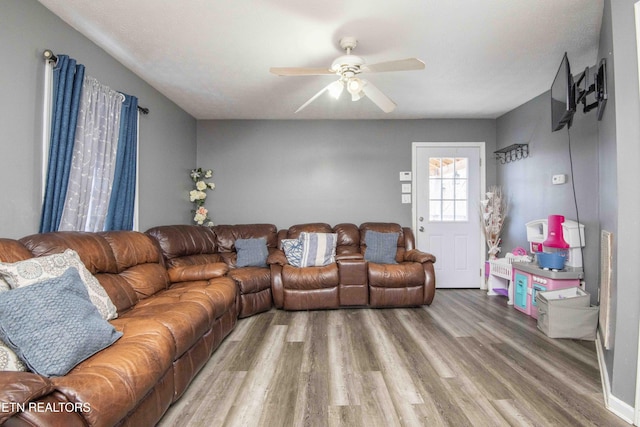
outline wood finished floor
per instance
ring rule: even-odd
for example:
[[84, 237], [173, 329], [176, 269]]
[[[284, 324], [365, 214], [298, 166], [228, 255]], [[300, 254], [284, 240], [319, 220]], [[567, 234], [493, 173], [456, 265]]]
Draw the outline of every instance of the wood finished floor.
[[594, 342], [550, 339], [537, 330], [535, 320], [507, 306], [505, 298], [487, 295], [481, 290], [438, 290], [432, 306], [412, 309], [349, 309], [301, 312], [272, 311], [240, 320], [236, 328], [218, 349], [178, 402], [172, 406], [161, 421], [160, 426], [508, 426], [629, 426], [605, 409]]

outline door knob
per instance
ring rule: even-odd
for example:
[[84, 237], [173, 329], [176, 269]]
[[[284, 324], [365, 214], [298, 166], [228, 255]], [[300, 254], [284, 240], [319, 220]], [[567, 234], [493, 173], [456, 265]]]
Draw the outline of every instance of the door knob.
[[420, 232], [424, 232], [424, 227], [422, 226], [420, 226], [419, 229]]

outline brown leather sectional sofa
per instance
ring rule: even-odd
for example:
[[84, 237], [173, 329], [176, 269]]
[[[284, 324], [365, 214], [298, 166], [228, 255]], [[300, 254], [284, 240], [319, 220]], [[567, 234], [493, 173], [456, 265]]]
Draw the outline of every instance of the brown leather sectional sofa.
[[[211, 228], [183, 225], [154, 227], [146, 232], [113, 232], [95, 233], [61, 232], [31, 235], [18, 240], [0, 238], [0, 261], [7, 263], [58, 253], [73, 249], [104, 288], [118, 311], [118, 317], [109, 322], [124, 335], [112, 345], [83, 361], [64, 376], [47, 378], [30, 372], [0, 372], [0, 422], [7, 425], [54, 426], [109, 426], [116, 425], [151, 426], [158, 422], [171, 404], [177, 400], [225, 337], [232, 331], [238, 319], [276, 308], [300, 310], [348, 306], [401, 307], [430, 304], [435, 294], [434, 257], [416, 250], [412, 231], [396, 224], [378, 223], [329, 225], [316, 223], [298, 225], [279, 231], [271, 224], [222, 225]], [[281, 245], [283, 239], [297, 237], [302, 231], [338, 233], [336, 261], [324, 267], [292, 267], [288, 262]], [[367, 230], [398, 233], [396, 264], [377, 264], [365, 261]], [[266, 267], [238, 267], [234, 243], [240, 239], [265, 238], [269, 254]]]

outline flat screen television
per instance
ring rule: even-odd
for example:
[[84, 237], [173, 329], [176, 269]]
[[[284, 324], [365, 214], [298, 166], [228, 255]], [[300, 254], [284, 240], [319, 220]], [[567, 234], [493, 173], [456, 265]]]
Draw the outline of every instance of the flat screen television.
[[557, 131], [561, 129], [566, 125], [571, 126], [572, 119], [576, 109], [575, 90], [575, 86], [568, 59], [567, 54], [565, 53], [551, 87], [551, 110], [552, 118], [551, 125], [552, 131]]

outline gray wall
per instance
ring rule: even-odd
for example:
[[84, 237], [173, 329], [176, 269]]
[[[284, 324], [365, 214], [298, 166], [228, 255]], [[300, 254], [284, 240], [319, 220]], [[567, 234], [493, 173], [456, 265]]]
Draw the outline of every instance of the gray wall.
[[[546, 218], [551, 214], [564, 215], [566, 219], [578, 220], [585, 225], [585, 247], [583, 253], [586, 289], [592, 296], [592, 301], [596, 303], [599, 277], [599, 255], [598, 184], [598, 160], [597, 123], [595, 110], [584, 115], [581, 110], [575, 115], [569, 138], [566, 127], [560, 131], [551, 132], [550, 96], [548, 91], [497, 119], [497, 143], [500, 148], [516, 143], [529, 143], [529, 158], [497, 166], [497, 180], [509, 198], [509, 212], [503, 236], [503, 248], [509, 250], [517, 246], [527, 248], [526, 223], [533, 220]], [[567, 174], [567, 183], [562, 185], [552, 185], [552, 176], [556, 174]], [[573, 162], [573, 183], [569, 153], [569, 141], [571, 145], [571, 155]], [[577, 215], [572, 186], [574, 183], [578, 208]], [[550, 85], [555, 76], [549, 75]]]
[[148, 107], [152, 111], [149, 115], [140, 117], [140, 175], [140, 226], [142, 230], [158, 224], [189, 221], [189, 202], [185, 195], [190, 187], [188, 173], [195, 161], [196, 120], [167, 99], [98, 47], [50, 12], [35, 0], [1, 0], [0, 6], [0, 56], [4, 59], [0, 71], [3, 93], [0, 99], [0, 122], [3, 133], [0, 139], [0, 189], [4, 206], [0, 211], [0, 236], [18, 238], [38, 231], [41, 208], [41, 126], [44, 61], [41, 54], [47, 47], [58, 54], [69, 54], [87, 67], [87, 72], [112, 88], [137, 96], [141, 105]]
[[[638, 243], [640, 236], [640, 193], [637, 186], [640, 181], [640, 107], [634, 4], [636, 0], [606, 0], [600, 37], [598, 59], [606, 57], [609, 98], [602, 121], [596, 121], [595, 112], [585, 113], [577, 112], [571, 132], [571, 143], [574, 162], [574, 176], [581, 222], [586, 226], [585, 272], [587, 290], [591, 293], [594, 304], [599, 286], [599, 233], [602, 229], [614, 232], [614, 266], [612, 308], [614, 347], [603, 354], [612, 395], [633, 408], [635, 396], [640, 304], [640, 288], [637, 283], [640, 272], [640, 247]], [[566, 130], [550, 133], [549, 93], [545, 93], [497, 119], [497, 146], [502, 147], [519, 142], [530, 142], [531, 158], [497, 167], [497, 182], [503, 185], [511, 198], [512, 209], [505, 231], [503, 247], [526, 244], [525, 221], [537, 218], [543, 218], [550, 213], [559, 213], [575, 220], [571, 183], [561, 186], [551, 186], [551, 174], [568, 173], [568, 138]]]
[[[495, 120], [391, 120], [357, 121], [233, 121], [198, 121], [198, 166], [214, 169], [215, 191], [211, 192], [206, 205], [215, 223], [242, 223], [265, 222], [285, 228], [298, 223], [320, 221], [335, 224], [342, 222], [389, 221], [411, 227], [411, 204], [401, 204], [401, 185], [398, 172], [411, 170], [411, 142], [486, 142], [487, 153], [495, 150]], [[494, 167], [489, 165], [487, 181], [490, 185], [495, 182]]]
[[[43, 50], [48, 47], [58, 54], [67, 53], [87, 66], [87, 72], [113, 88], [138, 96], [141, 104], [150, 108], [151, 114], [140, 118], [140, 229], [162, 224], [190, 222], [190, 206], [186, 194], [191, 187], [187, 172], [195, 165], [215, 168], [216, 191], [211, 192], [208, 206], [216, 223], [272, 222], [282, 228], [298, 222], [325, 221], [330, 223], [381, 220], [411, 225], [411, 207], [400, 203], [399, 171], [411, 169], [411, 143], [415, 141], [486, 141], [487, 153], [516, 142], [531, 142], [531, 158], [498, 167], [488, 153], [487, 185], [500, 182], [511, 197], [511, 214], [506, 227], [503, 248], [526, 244], [524, 222], [556, 212], [574, 218], [569, 184], [554, 187], [550, 183], [552, 173], [568, 173], [566, 131], [551, 134], [546, 93], [496, 120], [327, 121], [204, 121], [198, 122], [34, 0], [1, 0], [0, 7], [0, 55], [5, 61], [0, 70], [3, 94], [0, 98], [0, 123], [3, 133], [0, 142], [0, 188], [3, 204], [0, 214], [0, 237], [20, 237], [37, 231], [41, 206], [41, 162], [40, 121], [42, 109]], [[597, 278], [598, 230], [605, 229], [615, 232], [616, 290], [614, 296], [615, 346], [604, 354], [613, 394], [630, 405], [634, 405], [640, 296], [637, 280], [640, 275], [640, 220], [640, 197], [637, 186], [640, 181], [640, 114], [633, 0], [605, 1], [599, 57], [608, 57], [610, 97], [604, 119], [594, 127], [593, 113], [585, 116], [579, 113], [572, 131], [576, 187], [581, 220], [587, 227], [586, 269], [588, 290], [593, 291]]]
[[614, 336], [613, 349], [605, 352], [604, 356], [611, 384], [612, 394], [630, 405], [634, 405], [638, 351], [638, 329], [640, 318], [640, 288], [637, 281], [640, 276], [640, 244], [640, 222], [637, 217], [640, 210], [640, 193], [637, 186], [640, 181], [640, 104], [638, 81], [638, 65], [634, 6], [635, 0], [606, 0], [598, 56], [607, 58], [610, 94], [605, 115], [599, 129], [600, 148], [601, 192], [600, 198], [602, 227], [614, 232], [615, 251], [614, 255], [615, 283], [613, 299]]

